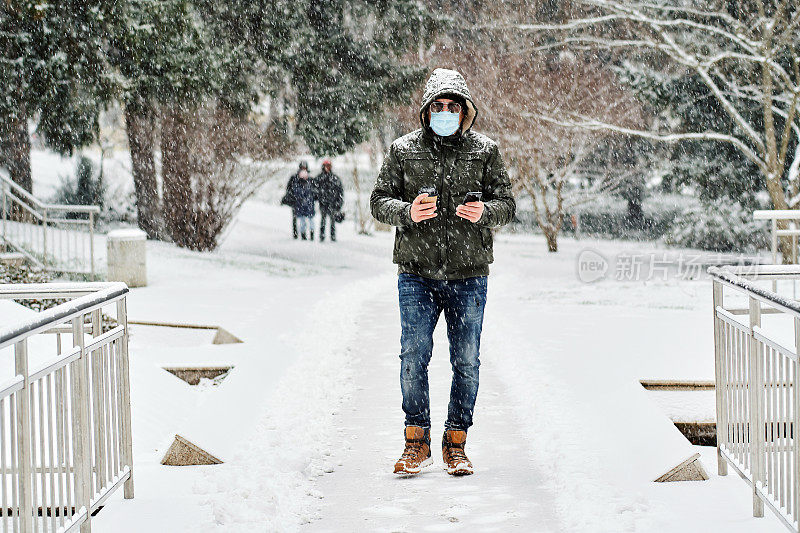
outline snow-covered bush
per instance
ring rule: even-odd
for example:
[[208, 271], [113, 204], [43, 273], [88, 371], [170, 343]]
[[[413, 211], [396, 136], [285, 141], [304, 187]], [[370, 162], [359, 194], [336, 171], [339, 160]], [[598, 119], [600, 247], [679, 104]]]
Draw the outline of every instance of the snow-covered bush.
[[[641, 221], [633, 222], [627, 210], [589, 211], [580, 214], [580, 234], [618, 239], [635, 240], [656, 240], [661, 238], [672, 224], [679, 211], [676, 207], [671, 210], [656, 210], [651, 212], [647, 209], [643, 209], [643, 217]], [[574, 233], [575, 229], [570, 218], [565, 224], [565, 231]]]
[[59, 204], [72, 205], [103, 205], [105, 189], [101, 173], [97, 173], [94, 163], [88, 157], [80, 156], [76, 164], [74, 178], [62, 176], [60, 185], [55, 194], [55, 202]]
[[[53, 275], [47, 271], [26, 265], [16, 266], [0, 264], [0, 283], [4, 284], [33, 283], [47, 283], [53, 281]], [[32, 309], [38, 312], [55, 306], [66, 301], [62, 299], [55, 299], [37, 300], [26, 299], [22, 300], [14, 300], [19, 304]]]
[[137, 220], [136, 200], [135, 195], [129, 186], [117, 183], [108, 186], [105, 191], [104, 200], [98, 222], [101, 226], [130, 225], [135, 225]]
[[[111, 184], [107, 184], [103, 174], [99, 173], [98, 166], [90, 157], [81, 155], [76, 163], [74, 176], [60, 175], [60, 183], [52, 198], [52, 203], [68, 205], [98, 205], [101, 211], [95, 222], [101, 231], [122, 224], [127, 225], [136, 224], [136, 211], [135, 196], [130, 186], [123, 181], [127, 176], [120, 177], [116, 175], [112, 176]], [[67, 215], [71, 217], [86, 216], [84, 215]], [[104, 166], [104, 173], [108, 170]]]
[[[604, 195], [568, 211], [564, 221], [563, 232], [569, 236], [575, 233], [571, 215], [578, 215], [580, 222], [580, 235], [629, 240], [657, 240], [663, 238], [677, 217], [690, 206], [698, 205], [696, 198], [675, 194], [653, 194], [648, 195], [642, 204], [643, 219], [637, 222], [633, 221], [626, 202], [617, 196], [611, 195]], [[519, 200], [516, 217], [517, 229], [524, 231], [530, 230], [537, 231], [536, 221], [528, 202], [523, 198]]]
[[30, 267], [26, 265], [20, 266], [14, 266], [0, 263], [0, 283], [7, 284], [30, 283], [46, 283], [52, 281], [53, 277], [52, 274], [42, 269]]
[[767, 228], [764, 222], [753, 220], [751, 212], [743, 208], [740, 204], [723, 201], [716, 201], [687, 209], [676, 219], [665, 236], [665, 242], [670, 245], [722, 252], [752, 252], [767, 246]]

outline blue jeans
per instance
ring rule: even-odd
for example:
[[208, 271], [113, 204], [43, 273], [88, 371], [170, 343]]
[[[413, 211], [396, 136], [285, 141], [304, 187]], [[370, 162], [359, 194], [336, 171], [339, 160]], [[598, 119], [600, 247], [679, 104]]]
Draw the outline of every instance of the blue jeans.
[[311, 217], [301, 216], [297, 216], [298, 225], [300, 234], [304, 236], [307, 229], [313, 231], [313, 229]]
[[487, 280], [486, 276], [455, 280], [434, 280], [402, 272], [398, 279], [398, 287], [402, 330], [401, 339], [401, 386], [406, 426], [412, 425], [427, 428], [431, 426], [429, 399], [428, 367], [433, 347], [433, 333], [440, 315], [444, 311], [450, 348], [450, 360], [453, 373], [447, 419], [445, 429], [466, 431], [472, 424], [472, 418], [479, 385], [479, 356], [480, 340], [487, 290]]

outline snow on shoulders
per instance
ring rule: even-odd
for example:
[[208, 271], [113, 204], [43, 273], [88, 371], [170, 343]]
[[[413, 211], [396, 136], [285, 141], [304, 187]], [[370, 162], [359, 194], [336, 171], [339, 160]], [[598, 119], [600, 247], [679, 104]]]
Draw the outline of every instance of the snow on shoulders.
[[412, 132], [402, 136], [395, 140], [392, 144], [392, 148], [397, 152], [402, 153], [411, 150], [417, 149], [423, 133], [421, 127]]
[[490, 152], [494, 147], [497, 147], [497, 143], [493, 139], [483, 134], [470, 130], [464, 136], [465, 141], [474, 148], [480, 151]]

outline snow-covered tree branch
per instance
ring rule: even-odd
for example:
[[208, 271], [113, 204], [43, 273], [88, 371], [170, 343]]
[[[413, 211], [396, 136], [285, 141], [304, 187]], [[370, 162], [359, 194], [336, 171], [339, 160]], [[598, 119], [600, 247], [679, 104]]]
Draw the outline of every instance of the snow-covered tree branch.
[[765, 164], [753, 150], [735, 136], [714, 132], [694, 132], [661, 134], [645, 130], [625, 127], [586, 117], [580, 117], [561, 119], [545, 115], [538, 115], [541, 120], [567, 128], [579, 128], [589, 130], [600, 130], [639, 137], [654, 141], [673, 143], [682, 141], [693, 140], [727, 142], [737, 147], [752, 161], [762, 168]]
[[[755, 165], [763, 176], [770, 199], [776, 209], [794, 208], [798, 190], [800, 127], [798, 108], [800, 101], [800, 80], [797, 32], [800, 21], [800, 4], [783, 0], [763, 0], [752, 6], [706, 0], [686, 4], [665, 0], [631, 2], [618, 0], [573, 0], [573, 12], [580, 15], [558, 24], [516, 24], [511, 27], [531, 37], [531, 48], [572, 50], [577, 53], [589, 49], [606, 50], [628, 58], [631, 64], [663, 72], [689, 71], [700, 81], [726, 118], [712, 131], [687, 131], [681, 127], [681, 121], [661, 121], [658, 130], [623, 126], [618, 119], [589, 114], [575, 115], [560, 113], [543, 114], [542, 120], [565, 127], [623, 133], [661, 142], [695, 141], [729, 143]], [[670, 124], [666, 132], [663, 123]]]

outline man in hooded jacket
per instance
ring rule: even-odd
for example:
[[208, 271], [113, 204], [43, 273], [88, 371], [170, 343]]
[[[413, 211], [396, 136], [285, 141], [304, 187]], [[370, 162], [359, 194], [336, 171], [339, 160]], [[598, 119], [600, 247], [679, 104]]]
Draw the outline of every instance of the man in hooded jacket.
[[314, 183], [317, 193], [317, 197], [320, 209], [320, 241], [325, 241], [325, 235], [326, 219], [329, 219], [330, 233], [330, 241], [336, 242], [336, 217], [343, 207], [344, 199], [342, 180], [332, 172], [332, 164], [330, 159], [325, 158], [322, 164], [322, 172], [314, 178]]
[[454, 70], [436, 69], [427, 82], [420, 111], [421, 128], [394, 141], [383, 164], [370, 200], [372, 213], [378, 221], [396, 226], [393, 260], [398, 266], [398, 286], [401, 320], [401, 387], [405, 417], [405, 450], [393, 469], [397, 474], [414, 474], [431, 464], [429, 391], [427, 370], [433, 347], [433, 332], [441, 312], [445, 314], [453, 375], [448, 412], [442, 444], [442, 456], [446, 470], [453, 475], [473, 474], [473, 466], [465, 454], [466, 433], [471, 424], [478, 387], [479, 349], [490, 264], [493, 260], [493, 236], [490, 229], [512, 221], [516, 207], [509, 178], [496, 143], [489, 138], [471, 130], [477, 115], [477, 109], [462, 75]]

